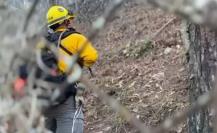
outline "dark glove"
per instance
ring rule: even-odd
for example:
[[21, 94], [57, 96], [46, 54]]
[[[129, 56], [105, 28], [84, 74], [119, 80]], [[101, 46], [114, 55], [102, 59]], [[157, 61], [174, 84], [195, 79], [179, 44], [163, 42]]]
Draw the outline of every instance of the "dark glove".
[[77, 62], [80, 66], [82, 69], [84, 67], [83, 60], [84, 59], [80, 58], [77, 60]]
[[28, 75], [27, 65], [25, 63], [23, 66], [22, 64], [19, 68], [19, 77], [23, 79], [27, 79]]

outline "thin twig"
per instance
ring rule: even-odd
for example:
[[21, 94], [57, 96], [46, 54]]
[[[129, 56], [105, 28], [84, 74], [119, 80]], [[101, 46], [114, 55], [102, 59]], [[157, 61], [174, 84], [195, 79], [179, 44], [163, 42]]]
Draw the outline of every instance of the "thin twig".
[[37, 105], [38, 103], [37, 94], [32, 94], [32, 100], [29, 114], [29, 118], [27, 122], [27, 123], [30, 128], [30, 130], [33, 126], [33, 124], [35, 120], [38, 113]]
[[157, 36], [159, 36], [160, 33], [162, 33], [162, 31], [166, 29], [169, 25], [177, 19], [178, 18], [173, 18], [171, 19], [166, 23], [159, 29], [158, 28], [157, 32], [154, 33], [150, 38], [150, 40], [154, 40]]
[[34, 0], [34, 1], [26, 17], [23, 27], [23, 32], [26, 32], [27, 28], [29, 24], [29, 22], [34, 13], [35, 10], [40, 0]]

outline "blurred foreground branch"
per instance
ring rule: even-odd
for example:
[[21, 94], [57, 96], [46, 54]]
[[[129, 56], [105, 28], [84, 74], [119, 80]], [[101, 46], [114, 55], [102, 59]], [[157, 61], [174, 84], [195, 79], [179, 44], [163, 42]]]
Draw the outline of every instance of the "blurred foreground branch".
[[216, 25], [217, 19], [217, 1], [215, 0], [138, 0], [142, 2], [148, 3], [155, 6], [160, 8], [168, 12], [171, 12], [193, 22], [197, 24], [202, 24], [207, 25], [211, 27], [217, 28], [217, 23]]
[[[88, 87], [93, 89], [96, 94], [104, 101], [112, 107], [114, 111], [119, 112], [121, 116], [122, 116], [142, 133], [160, 133], [168, 131], [175, 126], [183, 121], [190, 114], [197, 111], [210, 105], [215, 98], [216, 90], [208, 93], [199, 98], [197, 102], [192, 106], [188, 109], [181, 113], [177, 113], [174, 117], [165, 121], [162, 125], [157, 128], [152, 130], [148, 128], [138, 120], [130, 114], [130, 112], [116, 101], [116, 100], [108, 96], [104, 93], [95, 85], [89, 82], [87, 78], [83, 78], [82, 80]], [[199, 3], [199, 0], [196, 0], [189, 2], [185, 0], [179, 0], [175, 1], [169, 0], [149, 0], [145, 1], [159, 7], [164, 9], [178, 14], [199, 24], [207, 24], [213, 27], [217, 27], [217, 18], [215, 14], [217, 14], [217, 5], [216, 1], [212, 0], [208, 0], [202, 3], [203, 4]], [[37, 121], [42, 121], [39, 115], [40, 114], [40, 110], [36, 108], [39, 102], [34, 93], [29, 93], [31, 94], [22, 100], [18, 101], [13, 101], [11, 105], [6, 105], [4, 100], [0, 101], [1, 106], [5, 105], [6, 112], [0, 112], [0, 118], [5, 118], [4, 122], [8, 120], [16, 119], [13, 124], [17, 125], [21, 127], [16, 130], [22, 129], [18, 132], [26, 133], [30, 131], [30, 127], [34, 127], [37, 118], [41, 120]], [[121, 5], [124, 0], [114, 0], [113, 4], [102, 17], [98, 18], [93, 25], [93, 29], [88, 37], [89, 40], [86, 41], [76, 56], [72, 57], [75, 62], [79, 55], [86, 46], [87, 42], [92, 40], [96, 37], [100, 30], [104, 28], [109, 21], [111, 17]], [[24, 25], [27, 27], [30, 19], [35, 7], [38, 4], [34, 3], [31, 9]], [[153, 37], [153, 38], [157, 35], [174, 20], [172, 19], [159, 30]], [[23, 56], [30, 58], [35, 57], [35, 52], [27, 54], [31, 56]], [[8, 81], [6, 86], [7, 90], [11, 85], [11, 81]], [[42, 124], [44, 122], [38, 122], [38, 129]], [[31, 64], [37, 64], [36, 61], [31, 60]], [[24, 50], [35, 51], [29, 48]], [[34, 82], [30, 86], [35, 83], [34, 80], [30, 80], [30, 82]], [[74, 63], [70, 63], [72, 68]], [[28, 121], [28, 124], [25, 125], [23, 124]], [[38, 38], [36, 42], [41, 41]], [[20, 124], [18, 121], [24, 122]], [[9, 80], [14, 79], [12, 78], [8, 78]], [[12, 117], [16, 115], [19, 117]], [[46, 86], [50, 86], [47, 83]], [[47, 69], [43, 71], [48, 71]], [[13, 74], [10, 76], [13, 77]], [[9, 99], [12, 97], [7, 98]]]

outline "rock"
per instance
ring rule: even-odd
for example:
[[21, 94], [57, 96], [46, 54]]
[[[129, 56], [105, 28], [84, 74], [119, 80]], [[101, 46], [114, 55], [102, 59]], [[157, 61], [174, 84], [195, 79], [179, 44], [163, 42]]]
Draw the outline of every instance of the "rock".
[[103, 131], [98, 131], [100, 132], [95, 132], [98, 133], [103, 133]]
[[139, 119], [140, 119], [140, 115], [137, 115], [136, 118]]
[[158, 73], [153, 75], [152, 77], [156, 80], [163, 80], [165, 76], [165, 73], [164, 72], [160, 72]]
[[172, 48], [168, 47], [164, 50], [164, 54], [166, 55], [169, 54], [172, 50]]
[[111, 130], [113, 128], [109, 127], [105, 127], [107, 128], [102, 129], [107, 132]]
[[177, 49], [180, 49], [182, 47], [180, 45], [176, 45]]
[[138, 108], [134, 108], [133, 111], [133, 112], [138, 113], [139, 109]]

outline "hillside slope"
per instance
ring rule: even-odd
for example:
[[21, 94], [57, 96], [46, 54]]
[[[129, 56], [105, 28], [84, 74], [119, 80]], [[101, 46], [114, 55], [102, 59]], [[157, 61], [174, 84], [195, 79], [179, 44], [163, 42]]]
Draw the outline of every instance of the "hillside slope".
[[[96, 78], [91, 79], [96, 83], [106, 92], [111, 94], [124, 105], [138, 118], [144, 122], [147, 126], [155, 126], [157, 125], [173, 113], [181, 110], [188, 105], [187, 74], [183, 43], [181, 42], [180, 20], [173, 15], [169, 15], [160, 10], [134, 2], [127, 2], [122, 8], [118, 14], [114, 17], [112, 22], [101, 32], [97, 40], [95, 40], [94, 44], [99, 51], [100, 57], [97, 65], [93, 67]], [[109, 106], [103, 104], [93, 93], [89, 92], [86, 100], [85, 113], [86, 133], [121, 133], [136, 132], [134, 129], [118, 116], [118, 114], [114, 113]], [[154, 38], [151, 43], [146, 43], [148, 39], [154, 35], [160, 28], [173, 18], [175, 19], [164, 31]], [[185, 124], [171, 131], [180, 133], [186, 131]]]

